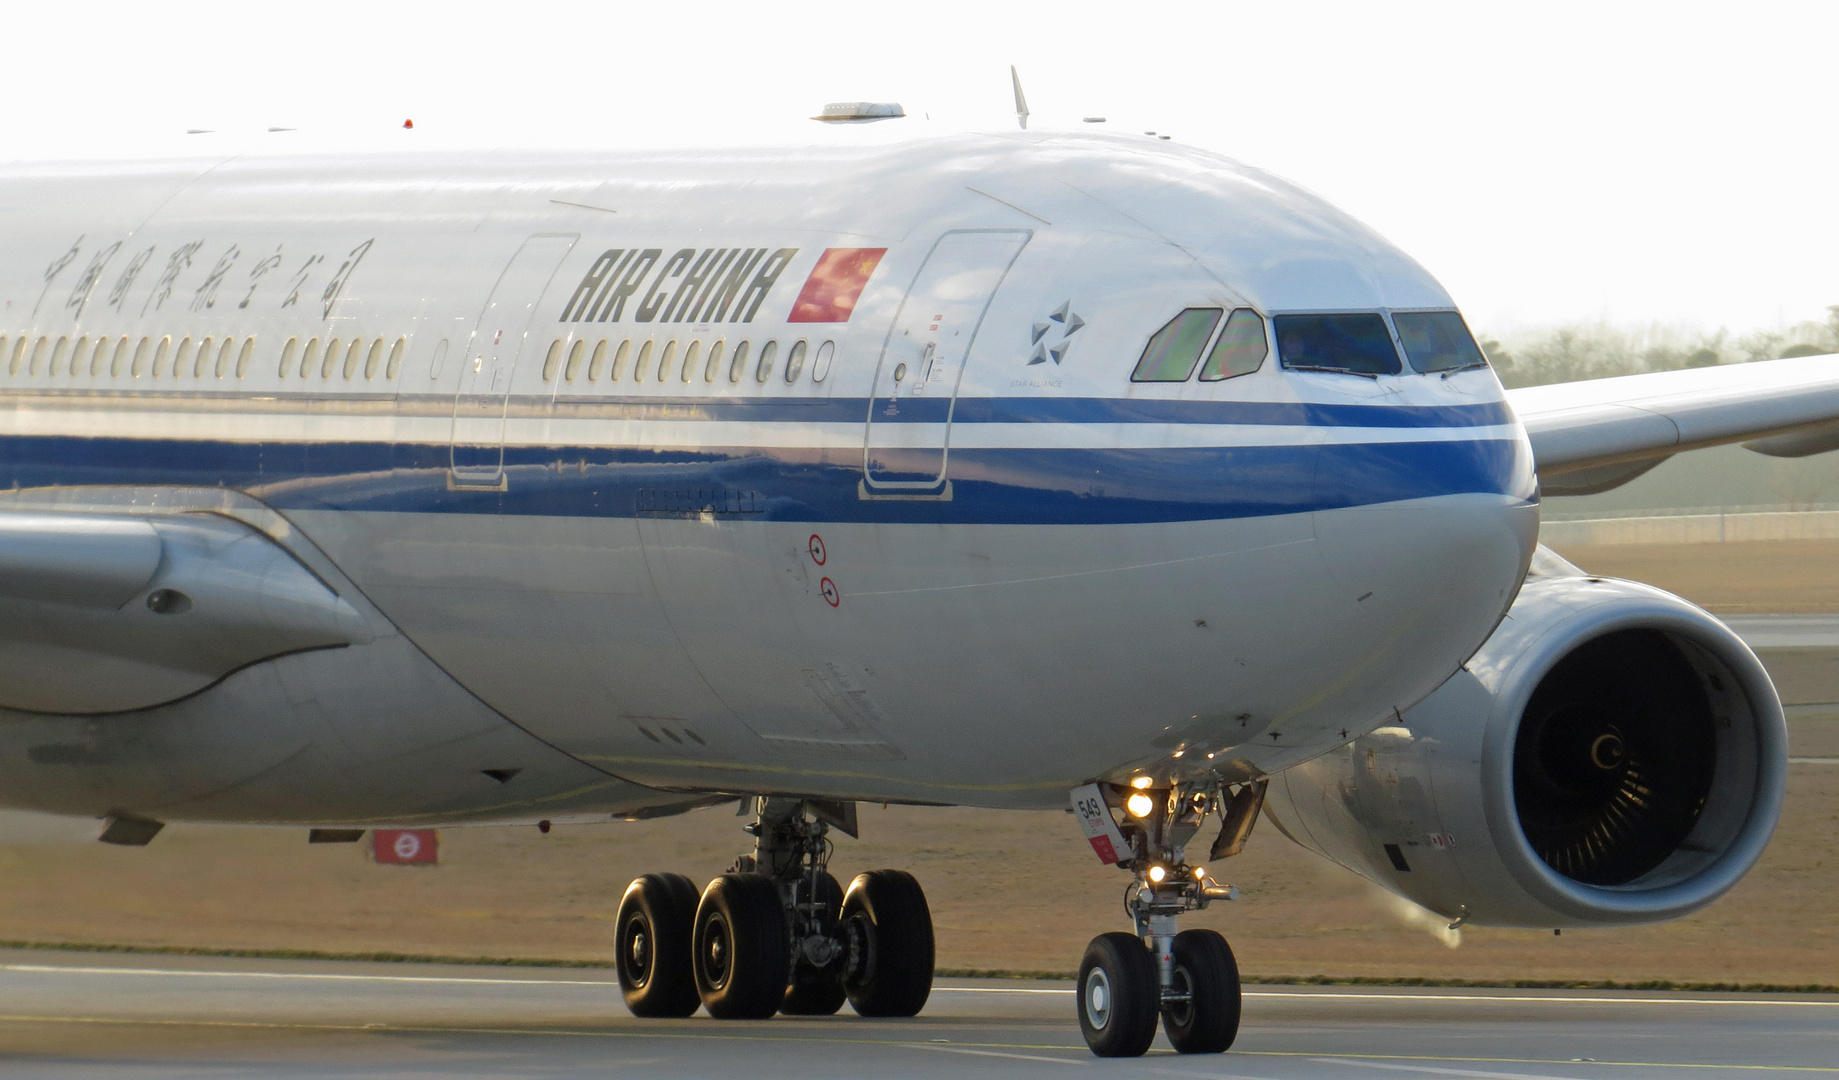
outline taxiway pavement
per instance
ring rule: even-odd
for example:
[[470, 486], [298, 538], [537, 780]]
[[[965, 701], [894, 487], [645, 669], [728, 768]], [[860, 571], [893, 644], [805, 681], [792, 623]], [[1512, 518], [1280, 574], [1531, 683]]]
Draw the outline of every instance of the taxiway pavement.
[[624, 1012], [612, 972], [594, 969], [484, 968], [20, 951], [0, 953], [0, 1075], [10, 1078], [323, 1077], [507, 1077], [755, 1078], [1048, 1077], [1099, 1073], [1114, 1077], [1262, 1078], [1588, 1080], [1839, 1076], [1839, 996], [1250, 986], [1239, 1045], [1225, 1056], [1179, 1056], [1162, 1042], [1144, 1059], [1100, 1062], [1085, 1050], [1075, 1023], [1070, 983], [941, 979], [924, 1014], [908, 1021], [869, 1021], [852, 1015], [745, 1022], [635, 1020]]

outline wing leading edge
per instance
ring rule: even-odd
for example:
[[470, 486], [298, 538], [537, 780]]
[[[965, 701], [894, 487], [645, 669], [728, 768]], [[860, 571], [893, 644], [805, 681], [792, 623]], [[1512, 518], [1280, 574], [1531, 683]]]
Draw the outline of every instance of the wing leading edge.
[[1701, 369], [1681, 370], [1509, 390], [1509, 400], [1529, 433], [1543, 492], [1548, 495], [1592, 494], [1625, 484], [1677, 452], [1736, 442], [1761, 453], [1790, 458], [1839, 449], [1839, 355], [1822, 355]]

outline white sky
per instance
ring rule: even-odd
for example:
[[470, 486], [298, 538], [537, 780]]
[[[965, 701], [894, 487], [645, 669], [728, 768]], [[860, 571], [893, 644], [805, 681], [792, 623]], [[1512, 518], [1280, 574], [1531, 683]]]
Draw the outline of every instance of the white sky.
[[149, 3], [9, 4], [3, 145], [15, 156], [111, 156], [188, 128], [257, 132], [274, 125], [352, 136], [394, 129], [408, 116], [427, 137], [544, 144], [736, 137], [842, 100], [900, 101], [909, 113], [1001, 124], [1010, 108], [1008, 64], [1016, 64], [1038, 121], [1105, 115], [1116, 125], [1155, 129], [1275, 171], [1316, 190], [1398, 242], [1440, 277], [1482, 331], [1592, 318], [1744, 329], [1819, 317], [1839, 299], [1839, 214], [1836, 210], [1839, 5], [1827, 3], [1333, 3], [907, 2], [471, 2]]

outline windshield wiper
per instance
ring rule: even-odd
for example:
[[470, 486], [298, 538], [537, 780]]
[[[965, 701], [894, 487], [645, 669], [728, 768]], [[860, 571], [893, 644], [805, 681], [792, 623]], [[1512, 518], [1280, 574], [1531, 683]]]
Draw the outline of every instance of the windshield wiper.
[[1482, 360], [1455, 367], [1446, 369], [1441, 372], [1441, 377], [1445, 379], [1454, 374], [1464, 371], [1482, 369], [1490, 366], [1486, 360]]
[[1378, 373], [1365, 372], [1339, 367], [1312, 365], [1304, 365], [1284, 364], [1285, 370], [1317, 372], [1353, 375], [1377, 381]]

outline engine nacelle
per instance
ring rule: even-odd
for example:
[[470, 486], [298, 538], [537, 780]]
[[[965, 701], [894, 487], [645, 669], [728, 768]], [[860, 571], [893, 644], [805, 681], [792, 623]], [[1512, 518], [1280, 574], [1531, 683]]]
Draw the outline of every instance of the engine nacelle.
[[[1391, 725], [1273, 779], [1267, 804], [1280, 828], [1296, 842], [1431, 910], [1473, 924], [1557, 928], [1661, 921], [1683, 916], [1712, 902], [1735, 884], [1760, 856], [1779, 817], [1787, 768], [1785, 723], [1770, 677], [1750, 649], [1717, 619], [1682, 599], [1644, 584], [1588, 577], [1537, 575], [1529, 578], [1504, 622], [1461, 671]], [[1549, 563], [1576, 571], [1543, 551]]]

